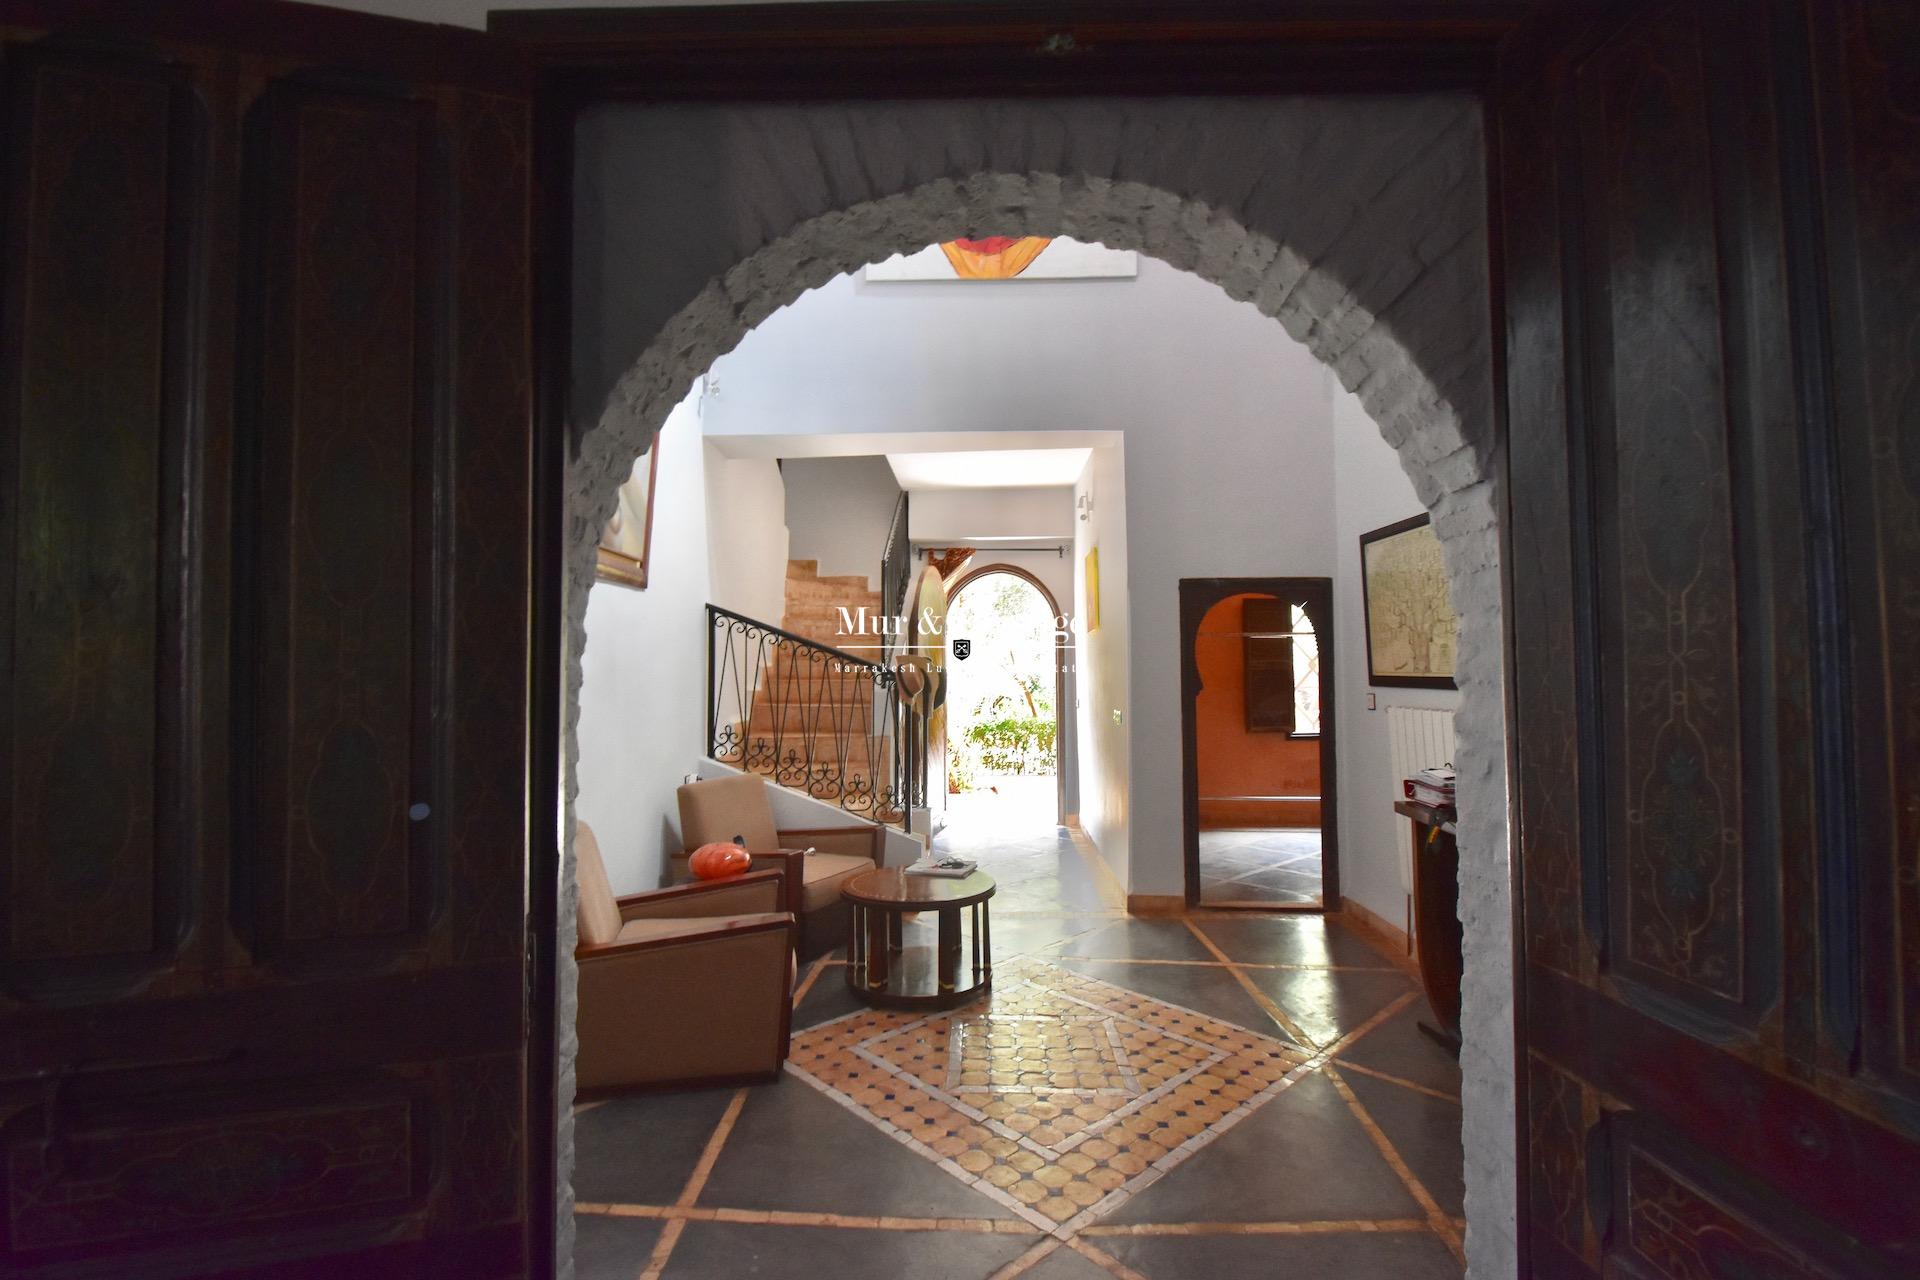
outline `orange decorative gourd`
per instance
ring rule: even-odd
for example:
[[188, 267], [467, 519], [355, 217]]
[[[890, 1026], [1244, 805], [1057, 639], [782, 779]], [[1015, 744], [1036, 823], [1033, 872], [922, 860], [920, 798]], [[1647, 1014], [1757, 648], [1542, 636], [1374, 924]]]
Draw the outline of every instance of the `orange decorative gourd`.
[[695, 878], [711, 881], [745, 873], [751, 865], [751, 854], [743, 846], [731, 843], [716, 842], [702, 845], [693, 852], [689, 859], [689, 869]]

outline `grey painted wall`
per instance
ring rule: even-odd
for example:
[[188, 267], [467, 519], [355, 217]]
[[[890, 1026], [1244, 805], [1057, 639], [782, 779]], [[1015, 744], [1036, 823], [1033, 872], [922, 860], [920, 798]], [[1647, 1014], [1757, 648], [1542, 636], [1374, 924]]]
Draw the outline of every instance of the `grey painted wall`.
[[866, 578], [871, 589], [877, 590], [887, 536], [901, 491], [884, 457], [869, 455], [848, 457], [788, 458], [781, 463], [790, 558], [816, 560], [822, 576], [860, 575]]

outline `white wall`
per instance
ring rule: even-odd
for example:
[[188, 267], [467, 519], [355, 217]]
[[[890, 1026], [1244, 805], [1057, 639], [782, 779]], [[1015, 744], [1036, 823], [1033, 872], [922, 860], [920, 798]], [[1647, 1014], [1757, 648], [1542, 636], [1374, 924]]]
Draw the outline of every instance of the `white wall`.
[[[1069, 487], [912, 490], [909, 506], [909, 536], [916, 544], [943, 545], [971, 540], [1007, 538], [1036, 543], [1066, 541], [1074, 535], [1073, 491]], [[991, 551], [991, 547], [982, 547], [982, 555]]]
[[[1080, 824], [1122, 887], [1134, 885], [1132, 826], [1134, 766], [1131, 673], [1128, 507], [1124, 445], [1095, 447], [1075, 491], [1075, 499], [1091, 493], [1096, 501], [1088, 521], [1077, 521], [1073, 560], [1075, 641], [1074, 672], [1076, 691], [1075, 739], [1078, 762], [1078, 810]], [[1098, 549], [1099, 626], [1093, 630], [1088, 594], [1087, 554]]]
[[[1407, 902], [1402, 871], [1408, 855], [1406, 829], [1390, 808], [1398, 780], [1391, 765], [1386, 708], [1397, 705], [1457, 710], [1461, 697], [1455, 690], [1369, 688], [1364, 647], [1364, 612], [1358, 538], [1363, 533], [1420, 513], [1422, 507], [1396, 453], [1387, 445], [1355, 395], [1342, 390], [1329, 378], [1333, 407], [1337, 571], [1335, 585], [1335, 625], [1340, 647], [1335, 702], [1338, 712], [1339, 822], [1342, 896], [1358, 902], [1400, 928], [1407, 924]], [[1376, 695], [1377, 710], [1366, 710], [1367, 693]]]
[[[818, 560], [821, 576], [862, 575], [877, 590], [880, 568], [900, 490], [889, 465], [881, 455], [789, 458], [781, 464], [786, 496], [786, 523], [789, 535], [789, 554], [792, 558]], [[726, 399], [714, 404], [730, 402], [734, 392], [729, 386]]]
[[773, 458], [734, 458], [723, 455], [712, 443], [704, 443], [706, 503], [710, 518], [708, 555], [710, 602], [751, 618], [778, 623], [784, 610], [786, 560], [789, 554], [785, 490], [779, 467]]
[[673, 411], [661, 433], [648, 587], [642, 592], [612, 583], [596, 584], [589, 596], [580, 711], [577, 816], [594, 828], [615, 893], [637, 892], [663, 884], [667, 854], [679, 847], [676, 788], [703, 756], [706, 637], [704, 608], [709, 590], [706, 503], [705, 450], [700, 446], [697, 391]]

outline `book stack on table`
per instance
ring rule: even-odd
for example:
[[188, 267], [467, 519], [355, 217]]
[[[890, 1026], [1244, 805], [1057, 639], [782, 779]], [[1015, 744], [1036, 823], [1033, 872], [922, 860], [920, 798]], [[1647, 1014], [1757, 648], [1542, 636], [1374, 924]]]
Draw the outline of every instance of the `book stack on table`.
[[977, 862], [953, 856], [938, 857], [929, 854], [904, 868], [904, 874], [914, 876], [927, 876], [941, 878], [964, 878], [976, 869]]
[[1453, 809], [1456, 802], [1456, 772], [1450, 764], [1421, 770], [1403, 781], [1405, 796], [1416, 803], [1443, 809]]

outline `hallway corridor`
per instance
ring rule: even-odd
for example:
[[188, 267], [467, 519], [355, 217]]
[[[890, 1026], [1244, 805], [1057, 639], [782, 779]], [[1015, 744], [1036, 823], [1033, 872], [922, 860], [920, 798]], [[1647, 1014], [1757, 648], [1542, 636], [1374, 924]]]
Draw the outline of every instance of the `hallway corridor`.
[[[994, 993], [983, 1003], [935, 1015], [865, 1008], [846, 989], [839, 952], [801, 971], [787, 1079], [773, 1085], [617, 1100], [584, 1108], [578, 1117], [577, 1274], [584, 1280], [696, 1280], [914, 1277], [918, 1280], [1181, 1280], [1185, 1277], [1453, 1277], [1461, 1274], [1462, 1188], [1458, 1065], [1415, 1028], [1427, 1011], [1410, 976], [1335, 918], [1201, 914], [1188, 919], [1128, 918], [1065, 830], [1007, 831], [956, 821], [939, 845], [977, 856], [1002, 884], [994, 905]], [[908, 929], [908, 946], [927, 941], [924, 922]]]

